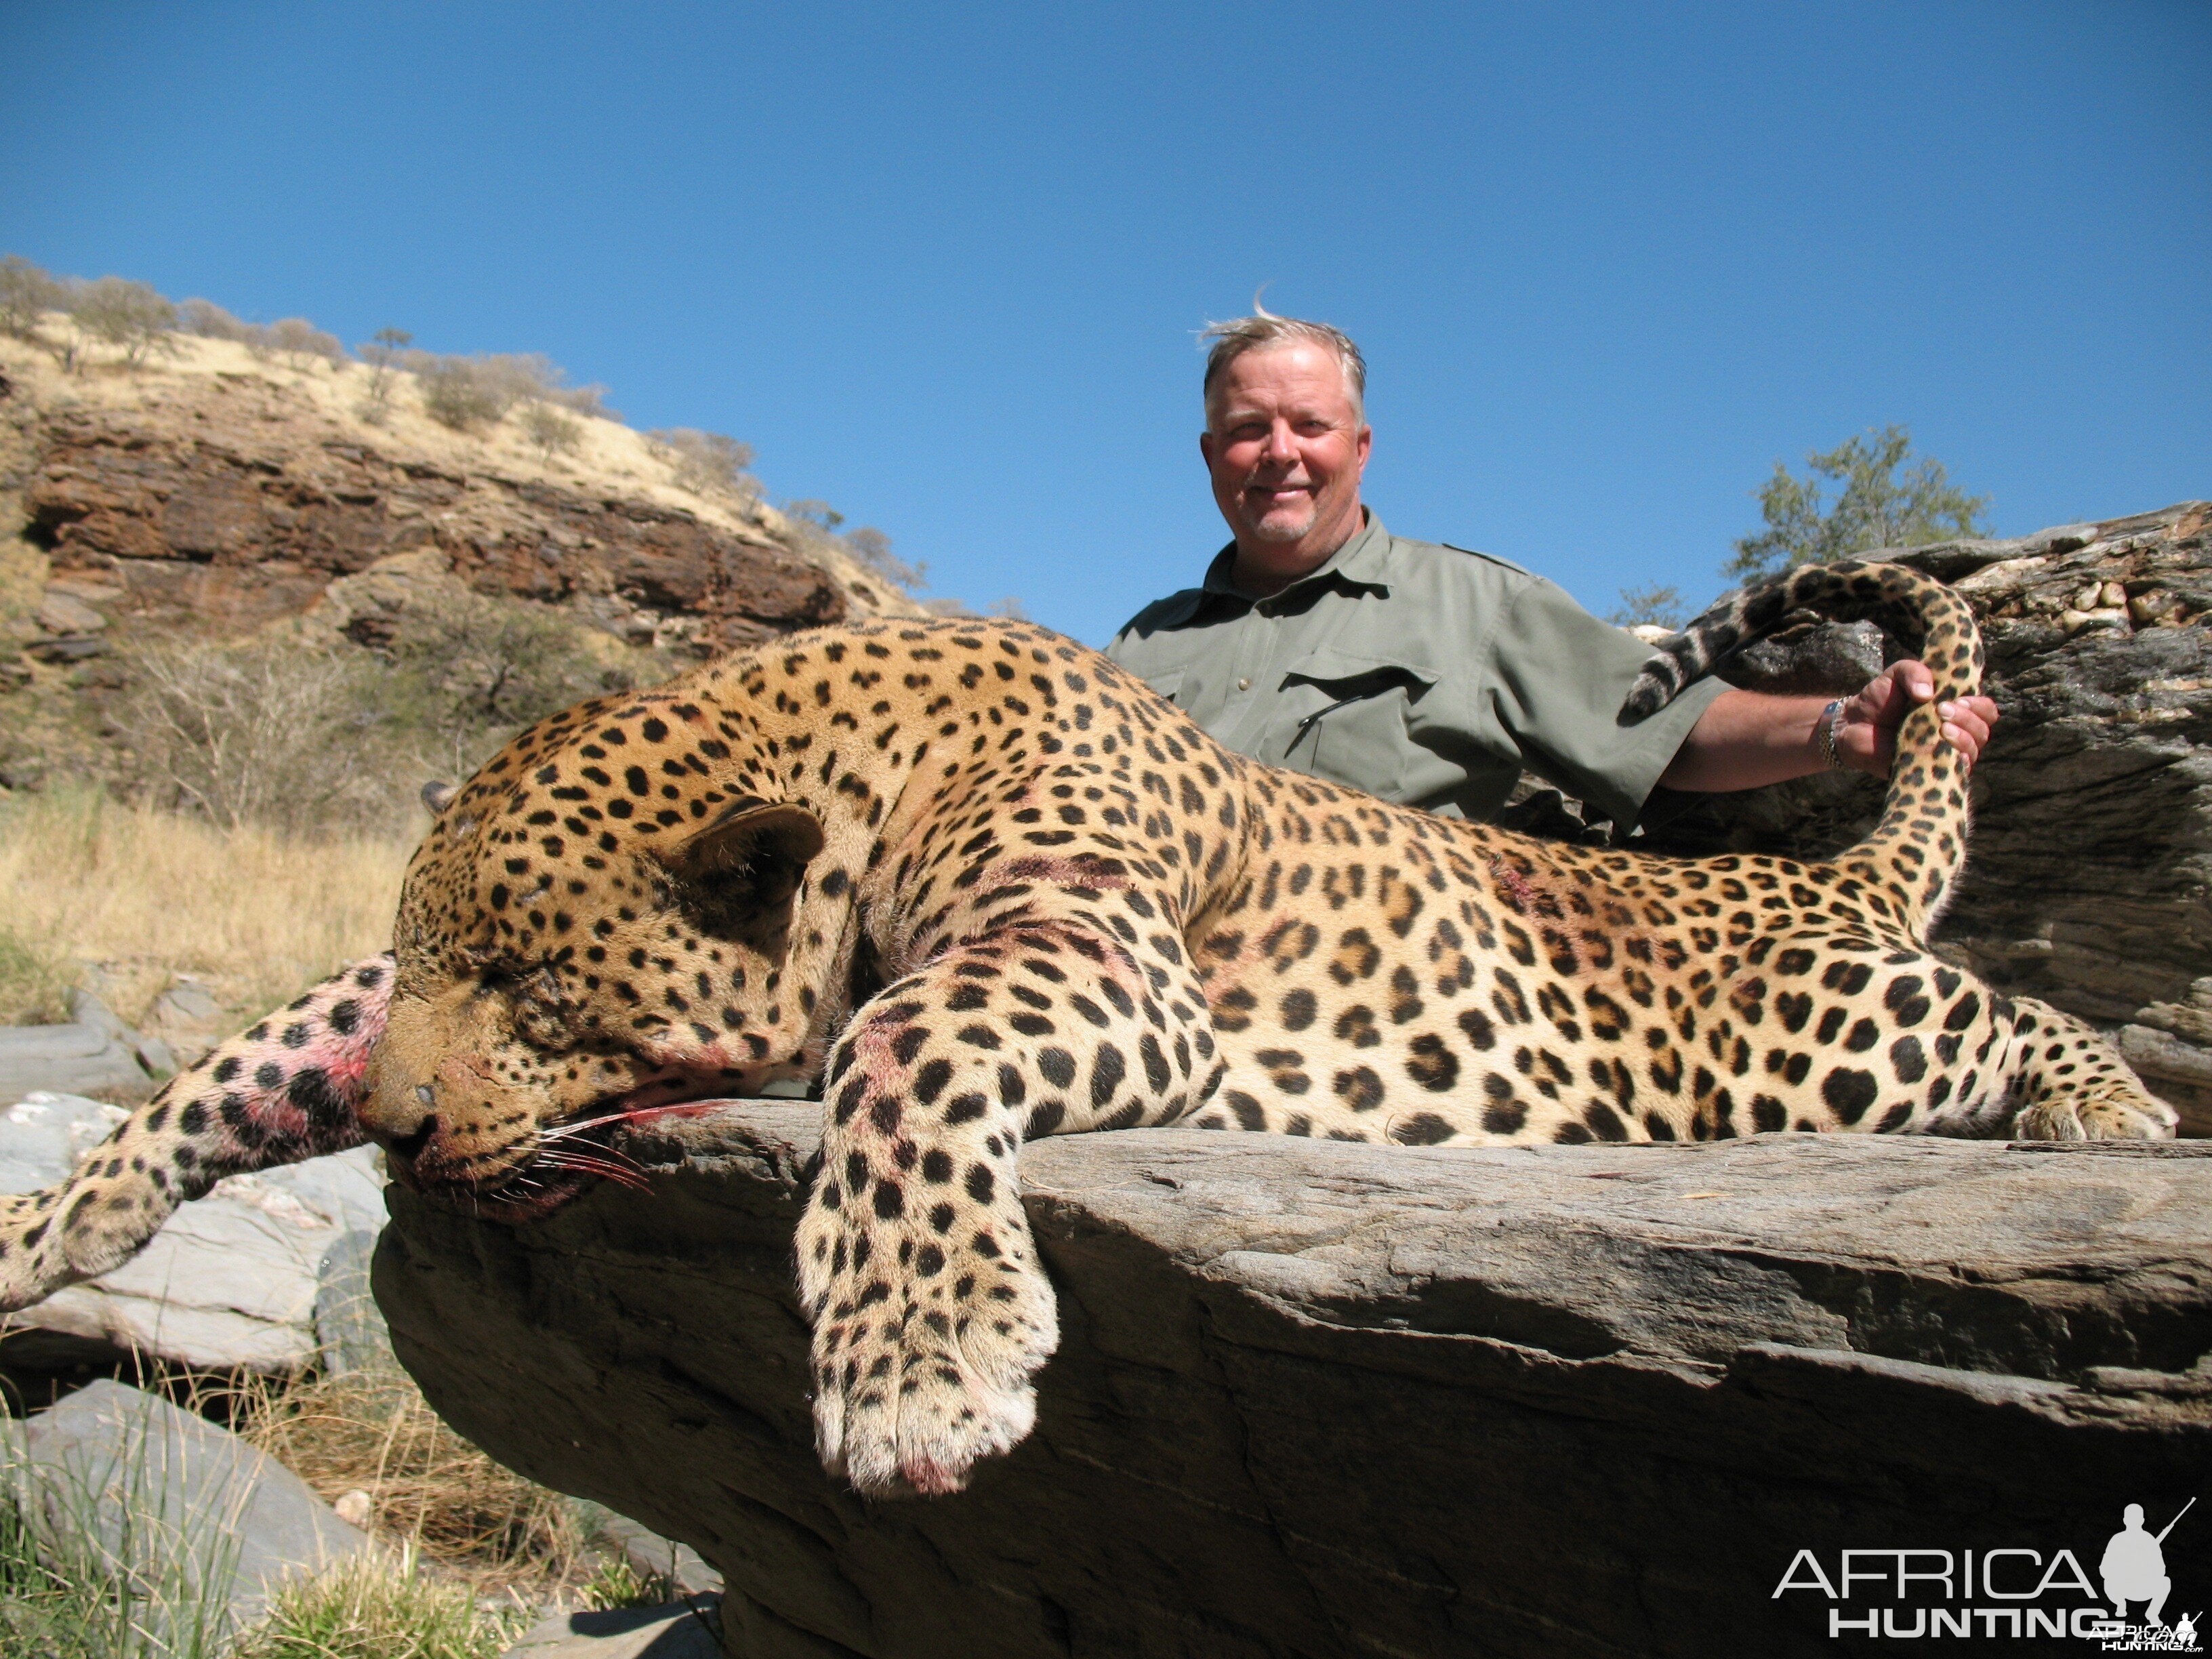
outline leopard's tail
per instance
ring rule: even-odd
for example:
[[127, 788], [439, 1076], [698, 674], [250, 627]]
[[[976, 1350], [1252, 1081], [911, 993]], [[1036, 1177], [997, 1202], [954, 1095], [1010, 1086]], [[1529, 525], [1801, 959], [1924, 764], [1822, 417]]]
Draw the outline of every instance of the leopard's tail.
[[1966, 602], [1935, 578], [1903, 566], [1840, 562], [1805, 567], [1729, 596], [1658, 646], [1624, 704], [1624, 718], [1637, 720], [1657, 710], [1731, 654], [1782, 627], [1794, 612], [1810, 611], [1835, 621], [1871, 620], [1928, 665], [1935, 678], [1935, 698], [1910, 713], [1899, 731], [1885, 812], [1875, 832], [1835, 860], [1841, 872], [1866, 884], [1866, 902], [1875, 915], [1923, 940], [1952, 892], [1965, 860], [1969, 827], [1966, 766], [1942, 735], [1938, 704], [1979, 692], [1984, 659], [1979, 632]]
[[83, 1158], [68, 1181], [41, 1191], [0, 1198], [0, 1313], [26, 1307], [71, 1284], [110, 1271], [137, 1254], [180, 1204], [202, 1196], [222, 1178], [347, 1149], [365, 1139], [357, 1115], [368, 1052], [384, 1029], [392, 987], [392, 959], [388, 954], [349, 965], [240, 1036], [225, 1041], [172, 1079]]

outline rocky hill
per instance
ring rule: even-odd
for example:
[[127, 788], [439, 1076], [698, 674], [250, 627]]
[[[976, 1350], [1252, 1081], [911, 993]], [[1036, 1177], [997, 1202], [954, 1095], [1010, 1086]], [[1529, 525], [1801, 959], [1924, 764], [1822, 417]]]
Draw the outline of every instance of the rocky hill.
[[[920, 614], [920, 605], [811, 524], [781, 514], [748, 489], [686, 483], [682, 456], [616, 420], [588, 414], [565, 417], [561, 443], [532, 444], [527, 421], [504, 418], [457, 431], [430, 418], [410, 374], [374, 402], [369, 365], [179, 334], [136, 367], [82, 352], [68, 370], [52, 349], [0, 337], [0, 688], [31, 693], [10, 709], [17, 749], [70, 750], [69, 694], [112, 690], [115, 674], [84, 667], [143, 640], [183, 632], [236, 639], [291, 621], [371, 649], [385, 642], [407, 605], [459, 591], [541, 608], [679, 659], [854, 616]], [[70, 324], [53, 317], [44, 331], [65, 336]]]

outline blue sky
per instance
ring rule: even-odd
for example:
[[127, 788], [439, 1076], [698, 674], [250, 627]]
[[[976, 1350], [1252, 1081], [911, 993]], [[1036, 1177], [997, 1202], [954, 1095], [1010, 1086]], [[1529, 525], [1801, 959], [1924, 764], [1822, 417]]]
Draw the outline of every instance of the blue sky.
[[932, 568], [933, 591], [981, 604], [1018, 594], [1038, 618], [1097, 643], [1146, 599], [1192, 581], [1223, 537], [1196, 455], [1200, 325], [1267, 302], [1347, 327], [1369, 354], [1376, 447], [1366, 497], [1397, 532], [1480, 547], [1543, 570], [1601, 611], [1622, 585], [1662, 580], [1705, 599], [1772, 463], [1895, 421], [1993, 505], [2000, 534], [2212, 495], [2212, 6], [2203, 0], [1866, 3], [945, 6], [134, 4], [0, 0], [0, 247], [73, 275], [124, 274], [262, 319], [303, 313], [352, 343], [394, 324], [436, 350], [544, 350], [643, 426], [704, 426], [750, 441], [772, 495], [826, 499]]

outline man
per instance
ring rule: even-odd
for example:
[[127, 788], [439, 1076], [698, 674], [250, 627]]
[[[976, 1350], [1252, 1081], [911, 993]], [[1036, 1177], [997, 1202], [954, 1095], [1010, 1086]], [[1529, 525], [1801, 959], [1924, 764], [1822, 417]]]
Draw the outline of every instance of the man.
[[[1886, 777], [1905, 714], [1933, 696], [1933, 674], [1917, 660], [1895, 663], [1848, 700], [1765, 696], [1701, 681], [1650, 720], [1624, 726], [1617, 714], [1650, 650], [1628, 634], [1591, 617], [1555, 586], [1500, 559], [1392, 536], [1359, 499], [1373, 436], [1364, 418], [1364, 363], [1355, 344], [1335, 328], [1263, 313], [1214, 328], [1204, 385], [1206, 421], [1200, 447], [1233, 539], [1214, 559], [1202, 584], [1146, 607], [1115, 638], [1107, 653], [1153, 685], [1229, 748], [1428, 810], [1478, 819], [1496, 815], [1525, 767], [1545, 776], [1627, 832], [1656, 784], [1687, 791], [1747, 789], [1843, 764]], [[1997, 714], [1988, 698], [1944, 703], [1944, 734], [1972, 763]]]

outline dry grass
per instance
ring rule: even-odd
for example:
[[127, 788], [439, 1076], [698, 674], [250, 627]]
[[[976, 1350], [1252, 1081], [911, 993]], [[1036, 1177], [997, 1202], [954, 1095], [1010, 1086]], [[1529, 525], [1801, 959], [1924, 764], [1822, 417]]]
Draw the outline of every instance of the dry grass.
[[592, 1571], [587, 1540], [573, 1504], [491, 1460], [436, 1417], [410, 1379], [394, 1368], [362, 1370], [291, 1382], [249, 1384], [234, 1422], [240, 1434], [289, 1468], [329, 1502], [359, 1491], [370, 1499], [369, 1531], [382, 1542], [416, 1553], [448, 1576], [465, 1579], [477, 1589], [535, 1596], [554, 1595], [586, 1580]]
[[75, 979], [76, 963], [95, 964], [109, 976], [116, 1012], [135, 1022], [174, 973], [194, 975], [241, 1019], [280, 1005], [340, 963], [386, 948], [410, 839], [386, 835], [302, 842], [252, 826], [222, 830], [197, 820], [116, 802], [97, 793], [55, 792], [0, 803], [0, 908], [9, 938], [0, 940], [0, 1024], [52, 1016], [56, 979]]

